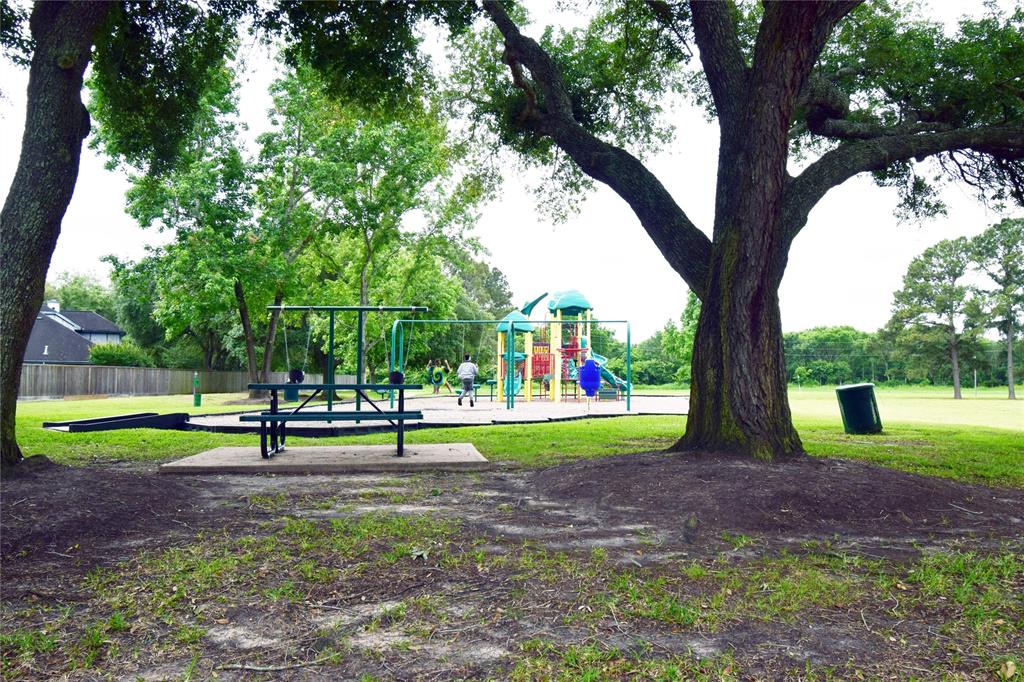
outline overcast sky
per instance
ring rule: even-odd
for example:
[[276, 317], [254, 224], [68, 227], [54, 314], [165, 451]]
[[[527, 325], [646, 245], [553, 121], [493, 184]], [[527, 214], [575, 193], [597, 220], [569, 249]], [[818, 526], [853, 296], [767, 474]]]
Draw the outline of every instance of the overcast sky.
[[[626, 204], [603, 185], [587, 197], [579, 214], [556, 226], [534, 210], [534, 199], [527, 189], [529, 178], [507, 177], [499, 200], [484, 208], [476, 233], [491, 254], [490, 261], [508, 276], [517, 306], [543, 293], [568, 288], [580, 289], [595, 307], [596, 318], [631, 320], [634, 341], [646, 338], [682, 313], [687, 287], [664, 260]], [[869, 332], [881, 327], [889, 317], [893, 292], [898, 288], [909, 261], [927, 247], [945, 238], [976, 234], [1003, 217], [985, 210], [963, 188], [951, 187], [943, 192], [950, 214], [922, 225], [898, 223], [893, 214], [897, 199], [894, 190], [876, 188], [868, 177], [857, 177], [831, 192], [812, 212], [807, 226], [795, 241], [780, 293], [784, 331], [794, 331], [816, 326], [848, 324]], [[49, 280], [64, 271], [90, 272], [106, 279], [109, 270], [99, 259], [108, 253], [132, 260], [145, 255], [145, 245], [162, 243], [168, 236], [140, 229], [124, 211], [125, 177], [104, 168], [103, 159], [87, 147], [83, 152], [80, 175], [50, 267]], [[681, 106], [670, 115], [678, 130], [677, 141], [647, 163], [699, 228], [711, 231], [718, 132], [695, 107]], [[5, 197], [16, 167], [24, 123], [27, 72], [5, 63], [0, 64], [0, 141], [0, 181]], [[247, 67], [242, 77], [241, 110], [253, 136], [266, 129], [267, 86], [274, 76], [272, 64], [257, 45], [246, 42]], [[939, 2], [932, 5], [936, 18], [952, 20], [958, 4]]]

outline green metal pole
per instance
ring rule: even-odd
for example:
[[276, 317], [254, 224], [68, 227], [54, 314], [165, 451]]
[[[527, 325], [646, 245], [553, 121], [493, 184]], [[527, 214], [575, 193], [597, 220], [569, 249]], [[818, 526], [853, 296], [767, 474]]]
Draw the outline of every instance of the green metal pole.
[[508, 338], [507, 359], [506, 394], [506, 409], [514, 409], [514, 356], [515, 336], [514, 321], [509, 320]]
[[[331, 310], [329, 313], [329, 341], [327, 365], [327, 379], [325, 383], [330, 384], [334, 384], [334, 352], [335, 330], [335, 311]], [[327, 402], [329, 412], [332, 408], [334, 391], [332, 389], [327, 391]]]
[[[359, 310], [357, 314], [357, 371], [356, 384], [363, 384], [364, 374], [363, 359], [364, 331], [365, 311]], [[361, 393], [357, 391], [355, 396], [356, 410], [358, 413], [361, 409]], [[356, 424], [360, 423], [357, 419]]]
[[627, 321], [627, 336], [626, 359], [627, 398], [626, 403], [627, 412], [630, 412], [631, 402], [631, 332], [629, 323]]
[[[398, 368], [402, 366], [402, 348], [404, 345], [404, 330], [400, 320], [396, 320], [393, 324], [391, 336], [391, 347], [389, 372], [400, 371]], [[395, 390], [389, 391], [389, 407], [393, 408], [395, 399]], [[397, 349], [396, 346], [396, 337], [397, 339]]]

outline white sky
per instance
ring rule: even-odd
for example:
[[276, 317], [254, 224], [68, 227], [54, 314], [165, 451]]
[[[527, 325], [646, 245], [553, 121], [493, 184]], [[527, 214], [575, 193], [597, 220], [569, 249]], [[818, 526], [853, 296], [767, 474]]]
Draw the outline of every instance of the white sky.
[[[595, 318], [631, 320], [634, 342], [646, 338], [683, 312], [687, 287], [664, 260], [626, 204], [603, 185], [588, 197], [580, 213], [561, 225], [553, 225], [536, 211], [524, 177], [507, 177], [499, 200], [484, 208], [476, 233], [491, 254], [490, 261], [507, 275], [518, 306], [544, 292], [577, 287], [595, 305]], [[807, 226], [796, 240], [780, 292], [784, 330], [793, 331], [817, 326], [847, 324], [871, 332], [888, 320], [892, 298], [911, 259], [933, 243], [956, 236], [977, 234], [1004, 216], [988, 212], [960, 187], [944, 191], [950, 214], [920, 226], [898, 223], [894, 216], [896, 191], [877, 188], [868, 177], [857, 177], [831, 192], [812, 212]], [[165, 242], [170, 236], [139, 228], [123, 209], [127, 182], [122, 174], [105, 170], [102, 157], [85, 147], [79, 177], [50, 266], [48, 280], [65, 271], [91, 272], [105, 279], [109, 269], [99, 259], [110, 253], [129, 260], [143, 257], [145, 245]], [[696, 108], [683, 107], [672, 113], [678, 130], [676, 142], [647, 163], [695, 223], [707, 232], [711, 230], [718, 131]], [[8, 189], [16, 167], [24, 122], [27, 72], [3, 62], [0, 66], [0, 141], [0, 186]], [[241, 111], [253, 137], [266, 129], [266, 111], [271, 101], [265, 89], [274, 76], [268, 59], [259, 53], [260, 47], [247, 40], [248, 67], [242, 76]], [[958, 4], [939, 1], [931, 5], [937, 17], [949, 21], [958, 13]]]

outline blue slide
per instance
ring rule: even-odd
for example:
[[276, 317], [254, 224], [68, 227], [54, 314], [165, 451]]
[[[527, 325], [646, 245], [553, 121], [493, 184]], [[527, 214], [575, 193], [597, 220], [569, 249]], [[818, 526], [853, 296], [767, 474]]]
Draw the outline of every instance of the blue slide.
[[615, 375], [605, 368], [608, 359], [591, 351], [591, 357], [598, 363], [602, 378], [611, 385], [623, 391], [631, 390], [629, 383], [625, 380]]

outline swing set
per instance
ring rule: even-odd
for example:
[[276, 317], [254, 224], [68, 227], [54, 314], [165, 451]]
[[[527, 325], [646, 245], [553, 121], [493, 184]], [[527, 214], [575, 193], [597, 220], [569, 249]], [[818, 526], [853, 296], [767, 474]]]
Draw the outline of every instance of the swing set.
[[[414, 313], [430, 311], [428, 307], [419, 306], [281, 306], [268, 306], [268, 310], [277, 310], [283, 313], [289, 311], [328, 312], [328, 338], [326, 371], [324, 375], [324, 383], [334, 383], [336, 365], [334, 352], [335, 344], [336, 314], [355, 312], [357, 316], [357, 354], [356, 383], [363, 384], [365, 373], [363, 348], [365, 344], [364, 334], [366, 314], [374, 312], [382, 313], [387, 312]], [[307, 337], [302, 369], [292, 369], [288, 348], [287, 329], [284, 330], [285, 358], [290, 383], [301, 384], [304, 379], [308, 359], [311, 340], [312, 326], [307, 323]], [[332, 407], [333, 395], [328, 393], [328, 410]], [[361, 397], [357, 394], [356, 400], [357, 412], [360, 408]]]

